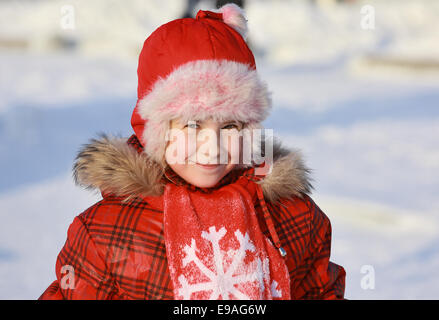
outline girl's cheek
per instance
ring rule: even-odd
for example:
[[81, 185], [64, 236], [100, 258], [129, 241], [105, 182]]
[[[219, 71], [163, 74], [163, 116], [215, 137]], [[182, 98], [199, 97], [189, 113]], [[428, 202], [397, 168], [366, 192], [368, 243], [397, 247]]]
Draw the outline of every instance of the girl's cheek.
[[[240, 156], [242, 147], [242, 139], [239, 134], [240, 133], [228, 132], [230, 133], [223, 134], [221, 139], [222, 145], [221, 144], [222, 151], [225, 156], [226, 154], [228, 158], [227, 160], [227, 164], [238, 164], [240, 160]], [[224, 159], [224, 156], [222, 156], [222, 159]]]
[[185, 164], [187, 157], [187, 140], [185, 134], [180, 130], [176, 129], [172, 129], [170, 132], [169, 141], [168, 145], [166, 149], [166, 159], [169, 164]]
[[234, 139], [233, 144], [232, 142], [231, 147], [229, 150], [230, 155], [232, 164], [238, 164], [240, 163], [240, 159], [242, 148], [242, 138], [238, 136], [238, 137]]
[[187, 132], [185, 142], [185, 155], [186, 159], [189, 159], [194, 162], [196, 161], [197, 143], [197, 138], [196, 134], [188, 134]]

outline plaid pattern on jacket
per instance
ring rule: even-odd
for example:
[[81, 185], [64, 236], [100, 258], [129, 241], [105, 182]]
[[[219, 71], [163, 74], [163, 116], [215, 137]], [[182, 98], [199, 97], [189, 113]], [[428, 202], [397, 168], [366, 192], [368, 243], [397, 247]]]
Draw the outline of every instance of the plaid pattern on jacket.
[[[38, 299], [173, 299], [172, 283], [169, 274], [167, 262], [163, 228], [163, 198], [159, 195], [147, 195], [137, 196], [126, 202], [126, 197], [116, 192], [102, 192], [104, 198], [87, 209], [75, 218], [69, 228], [65, 244], [58, 256], [56, 264], [56, 279]], [[255, 207], [262, 232], [275, 244], [276, 236], [287, 253], [285, 257], [291, 280], [291, 298], [296, 299], [344, 299], [345, 273], [344, 268], [330, 261], [331, 239], [331, 224], [328, 218], [306, 192], [299, 192], [288, 197], [279, 198], [278, 201], [255, 201]], [[112, 142], [105, 137], [100, 141], [95, 140], [82, 151], [78, 158], [83, 157], [87, 160], [85, 168], [97, 163], [103, 166], [94, 152], [102, 152], [106, 150], [117, 150], [117, 156], [124, 155], [123, 149], [131, 156], [142, 154], [142, 147], [134, 135], [126, 141]], [[185, 184], [183, 180], [171, 171], [163, 173], [163, 182]], [[224, 178], [221, 184], [230, 183], [248, 171], [236, 170]], [[129, 150], [118, 148], [123, 144], [129, 146]], [[88, 187], [96, 187], [100, 183], [89, 183]], [[93, 180], [91, 172], [85, 180]], [[75, 169], [80, 170], [81, 163], [77, 163]], [[189, 188], [200, 189], [185, 183]], [[270, 224], [275, 227], [270, 233]], [[283, 162], [286, 157], [279, 157]], [[99, 171], [100, 177], [105, 176]], [[115, 167], [119, 164], [112, 162]], [[267, 212], [270, 216], [267, 221]]]

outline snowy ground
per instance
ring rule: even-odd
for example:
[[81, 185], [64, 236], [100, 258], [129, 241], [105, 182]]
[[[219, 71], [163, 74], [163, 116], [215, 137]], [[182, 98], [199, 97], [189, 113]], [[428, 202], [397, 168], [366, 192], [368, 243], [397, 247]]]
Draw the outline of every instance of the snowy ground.
[[[301, 149], [313, 173], [315, 190], [312, 197], [331, 219], [333, 230], [332, 260], [345, 267], [347, 274], [346, 297], [350, 299], [439, 299], [439, 285], [439, 214], [439, 147], [439, 72], [433, 68], [426, 71], [411, 67], [366, 66], [364, 57], [375, 55], [433, 62], [439, 53], [434, 34], [438, 5], [432, 1], [405, 1], [367, 2], [376, 5], [376, 30], [370, 31], [359, 30], [359, 6], [341, 7], [325, 6], [317, 10], [301, 2], [283, 1], [264, 2], [249, 1], [250, 42], [256, 51], [259, 71], [273, 92], [274, 110], [265, 125], [280, 136], [286, 145]], [[73, 186], [70, 170], [78, 148], [99, 131], [127, 136], [132, 133], [129, 122], [136, 98], [136, 52], [141, 36], [179, 13], [182, 4], [168, 0], [148, 6], [149, 21], [139, 27], [139, 23], [101, 19], [97, 26], [91, 23], [92, 15], [84, 15], [81, 9], [85, 4], [73, 1], [78, 11], [78, 21], [86, 21], [78, 26], [76, 52], [49, 50], [47, 44], [58, 29], [42, 17], [59, 14], [59, 6], [50, 1], [22, 2], [20, 21], [9, 8], [15, 1], [5, 1], [0, 10], [3, 17], [21, 22], [9, 30], [0, 26], [0, 44], [5, 35], [26, 38], [35, 23], [37, 27], [28, 50], [3, 48], [0, 52], [0, 213], [0, 299], [36, 299], [53, 279], [56, 256], [64, 243], [68, 226], [74, 217], [99, 199], [97, 195]], [[361, 285], [365, 266], [372, 266], [375, 274], [375, 289], [364, 289]], [[110, 22], [124, 25], [126, 31], [102, 36], [110, 27]], [[135, 15], [139, 22], [139, 8], [133, 6], [121, 16], [127, 19]], [[96, 0], [88, 9], [98, 11], [100, 2]], [[106, 6], [103, 15], [109, 17], [115, 13]], [[158, 12], [168, 12], [158, 18]], [[115, 41], [105, 41], [110, 35]]]

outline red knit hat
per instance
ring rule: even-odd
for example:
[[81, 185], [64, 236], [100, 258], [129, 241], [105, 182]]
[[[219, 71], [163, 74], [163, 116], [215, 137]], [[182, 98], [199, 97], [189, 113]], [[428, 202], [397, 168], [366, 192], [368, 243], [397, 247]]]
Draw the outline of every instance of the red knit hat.
[[139, 57], [138, 70], [138, 100], [131, 119], [131, 124], [146, 153], [160, 163], [163, 159], [165, 148], [165, 139], [170, 120], [179, 118], [186, 122], [190, 120], [203, 120], [211, 118], [217, 121], [233, 120], [245, 123], [249, 127], [260, 127], [259, 123], [267, 117], [271, 106], [271, 98], [266, 86], [257, 75], [254, 56], [244, 40], [247, 29], [247, 21], [241, 8], [234, 4], [227, 4], [215, 12], [199, 10], [195, 19], [191, 18], [178, 19], [162, 25], [146, 39]]

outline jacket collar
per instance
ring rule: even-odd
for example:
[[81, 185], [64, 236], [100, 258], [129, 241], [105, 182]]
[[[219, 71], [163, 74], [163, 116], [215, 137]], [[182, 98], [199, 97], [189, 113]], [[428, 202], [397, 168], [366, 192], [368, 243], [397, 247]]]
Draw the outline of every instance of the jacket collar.
[[[123, 197], [126, 202], [137, 197], [158, 196], [163, 194], [164, 187], [167, 182], [184, 183], [172, 170], [166, 169], [153, 160], [145, 153], [137, 137], [133, 135], [129, 138], [110, 137], [103, 134], [98, 138], [94, 139], [82, 147], [77, 156], [73, 168], [73, 174], [76, 184], [89, 189], [99, 189], [103, 194], [112, 194]], [[300, 197], [304, 194], [309, 194], [313, 188], [311, 184], [310, 169], [306, 167], [299, 151], [283, 147], [276, 138], [273, 147], [273, 165], [271, 173], [261, 178], [256, 179], [262, 188], [264, 197], [269, 201], [274, 202], [287, 197], [296, 196]], [[247, 174], [253, 170], [236, 169], [221, 180], [217, 186], [223, 185], [237, 179], [241, 174]]]

